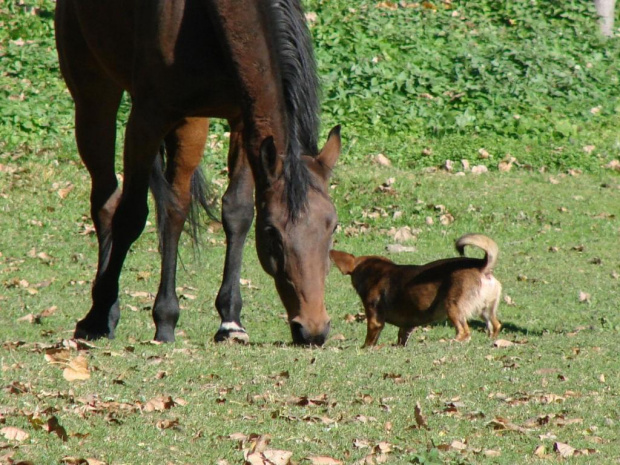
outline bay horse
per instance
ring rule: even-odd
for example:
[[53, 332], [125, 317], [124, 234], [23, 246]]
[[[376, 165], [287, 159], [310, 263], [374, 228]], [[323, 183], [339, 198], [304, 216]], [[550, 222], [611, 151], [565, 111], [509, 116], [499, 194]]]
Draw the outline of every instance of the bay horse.
[[[92, 290], [92, 308], [75, 327], [75, 338], [113, 338], [119, 318], [119, 276], [129, 248], [143, 231], [148, 213], [147, 197], [150, 185], [158, 206], [161, 258], [161, 278], [152, 313], [156, 328], [155, 341], [172, 342], [180, 310], [175, 289], [178, 243], [192, 200], [192, 191], [205, 145], [210, 117], [225, 118], [231, 127], [228, 158], [229, 184], [222, 199], [222, 221], [227, 243], [222, 283], [215, 304], [222, 321], [214, 339], [247, 342], [249, 338], [241, 320], [240, 273], [244, 243], [256, 211], [256, 250], [263, 269], [271, 276], [288, 315], [293, 343], [323, 345], [331, 325], [323, 299], [332, 235], [337, 223], [337, 214], [328, 194], [328, 179], [341, 151], [339, 126], [333, 129], [320, 153], [317, 147], [319, 119], [318, 81], [311, 43], [300, 0], [57, 0], [55, 23], [60, 69], [75, 103], [75, 134], [79, 154], [91, 176], [91, 213], [98, 240], [98, 267]], [[131, 96], [131, 110], [125, 130], [122, 191], [119, 187], [114, 167], [117, 112], [124, 92]], [[160, 146], [166, 147], [165, 161], [160, 160]]]

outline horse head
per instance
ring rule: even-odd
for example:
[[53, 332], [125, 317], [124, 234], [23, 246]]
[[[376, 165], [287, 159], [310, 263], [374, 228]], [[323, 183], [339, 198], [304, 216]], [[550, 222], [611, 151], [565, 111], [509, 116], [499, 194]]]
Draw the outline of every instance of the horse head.
[[329, 253], [332, 243], [332, 236], [337, 224], [337, 214], [329, 195], [329, 176], [340, 154], [341, 144], [339, 126], [331, 131], [323, 148], [317, 156], [301, 156], [309, 181], [306, 201], [297, 214], [292, 215], [288, 206], [286, 183], [295, 181], [283, 175], [283, 160], [277, 153], [273, 138], [268, 138], [263, 141], [260, 152], [260, 162], [261, 178], [267, 180], [257, 194], [256, 243], [259, 260], [264, 270], [273, 277], [279, 295], [287, 312], [294, 344], [313, 345], [322, 345], [326, 340], [331, 325], [324, 301], [325, 281], [330, 266]]

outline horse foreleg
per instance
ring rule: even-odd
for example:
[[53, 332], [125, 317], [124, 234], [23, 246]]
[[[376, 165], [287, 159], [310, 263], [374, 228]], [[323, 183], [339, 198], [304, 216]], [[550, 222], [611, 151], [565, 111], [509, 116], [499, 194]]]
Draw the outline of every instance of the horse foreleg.
[[243, 249], [245, 241], [253, 220], [254, 212], [253, 195], [254, 183], [250, 166], [243, 145], [241, 124], [231, 122], [231, 132], [228, 161], [229, 171], [229, 184], [222, 200], [222, 220], [227, 242], [224, 270], [222, 282], [216, 301], [216, 307], [221, 319], [221, 324], [214, 338], [215, 342], [220, 342], [229, 340], [247, 343], [250, 339], [241, 323], [242, 299], [240, 289], [240, 278]]
[[161, 277], [159, 288], [153, 309], [153, 317], [156, 327], [155, 340], [166, 342], [174, 341], [175, 337], [174, 332], [180, 313], [178, 298], [175, 290], [178, 249], [178, 243], [190, 206], [190, 186], [193, 173], [198, 166], [202, 157], [208, 131], [208, 120], [203, 118], [187, 118], [176, 128], [167, 135], [165, 139], [168, 159], [165, 176], [171, 187], [172, 197], [167, 204], [159, 208], [165, 208], [165, 212], [160, 212], [160, 217], [161, 252], [162, 256]]

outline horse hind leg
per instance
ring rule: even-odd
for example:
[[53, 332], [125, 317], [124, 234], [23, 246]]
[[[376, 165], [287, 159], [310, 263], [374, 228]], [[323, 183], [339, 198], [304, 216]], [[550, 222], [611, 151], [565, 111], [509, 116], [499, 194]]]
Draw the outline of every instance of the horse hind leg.
[[160, 246], [162, 258], [161, 267], [161, 279], [153, 310], [153, 318], [156, 326], [155, 341], [170, 342], [175, 340], [174, 332], [180, 313], [178, 298], [175, 290], [178, 249], [178, 243], [191, 204], [190, 186], [192, 177], [202, 158], [208, 130], [208, 120], [204, 118], [187, 118], [164, 138], [168, 162], [164, 173], [165, 178], [153, 179], [152, 183], [166, 183], [153, 191], [158, 198], [158, 219], [160, 231]]
[[240, 277], [243, 249], [247, 234], [252, 224], [254, 215], [253, 193], [254, 183], [250, 166], [244, 149], [242, 135], [242, 124], [237, 121], [230, 121], [231, 131], [228, 160], [229, 174], [229, 185], [222, 199], [222, 221], [227, 241], [225, 261], [222, 283], [216, 299], [216, 307], [221, 319], [221, 324], [214, 338], [215, 342], [232, 341], [244, 343], [249, 342], [249, 338], [241, 322], [242, 299], [240, 289]]
[[[83, 95], [75, 89], [74, 95], [76, 106], [75, 129], [77, 146], [80, 156], [89, 172], [91, 179], [91, 193], [90, 198], [91, 214], [98, 240], [98, 262], [95, 283], [100, 279], [108, 266], [112, 245], [112, 220], [120, 199], [120, 192], [114, 168], [116, 116], [123, 90], [102, 79], [98, 88], [98, 96]], [[115, 299], [106, 303], [93, 301], [93, 305], [86, 317], [77, 323], [74, 338], [95, 339], [101, 337], [114, 338], [114, 331], [120, 317], [119, 302]]]
[[92, 338], [101, 336], [114, 337], [114, 330], [120, 315], [118, 308], [119, 280], [123, 264], [130, 246], [140, 235], [144, 228], [148, 214], [147, 198], [151, 169], [166, 127], [153, 117], [156, 111], [136, 110], [134, 105], [129, 118], [126, 133], [124, 155], [124, 178], [123, 189], [111, 222], [111, 246], [103, 268], [99, 271], [92, 290], [93, 305], [88, 315], [76, 326], [76, 335]]

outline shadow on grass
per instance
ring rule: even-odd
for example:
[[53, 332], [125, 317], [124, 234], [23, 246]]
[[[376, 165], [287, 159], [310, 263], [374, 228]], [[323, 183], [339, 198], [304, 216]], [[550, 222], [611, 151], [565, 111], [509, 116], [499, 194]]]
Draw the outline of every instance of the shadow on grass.
[[[509, 322], [502, 322], [502, 328], [500, 334], [516, 334], [538, 336], [543, 336], [543, 330], [532, 330], [526, 327], [519, 326]], [[480, 321], [470, 321], [469, 323], [470, 327], [474, 328], [477, 330], [486, 330], [486, 324]]]

